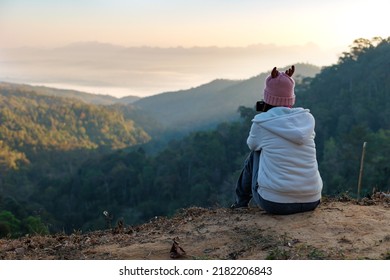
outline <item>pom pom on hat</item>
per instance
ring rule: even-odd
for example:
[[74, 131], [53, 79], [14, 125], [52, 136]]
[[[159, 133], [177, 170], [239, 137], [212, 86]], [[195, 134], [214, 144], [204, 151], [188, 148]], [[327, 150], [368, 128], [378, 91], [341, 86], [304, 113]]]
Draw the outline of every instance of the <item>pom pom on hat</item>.
[[291, 77], [294, 71], [294, 67], [291, 73], [287, 71], [285, 73], [277, 71], [275, 66], [273, 70], [271, 75], [267, 77], [265, 85], [264, 94], [264, 102], [270, 105], [275, 106], [279, 106], [292, 107], [295, 102], [295, 92], [294, 94], [295, 81]]

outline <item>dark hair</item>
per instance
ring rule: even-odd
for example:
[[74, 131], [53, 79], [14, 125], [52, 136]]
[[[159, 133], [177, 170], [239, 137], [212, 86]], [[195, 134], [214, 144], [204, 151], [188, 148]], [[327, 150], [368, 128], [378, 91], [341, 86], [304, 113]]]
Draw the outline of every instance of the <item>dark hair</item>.
[[263, 101], [258, 101], [256, 104], [256, 111], [262, 112], [266, 112], [272, 108], [276, 107], [278, 106], [274, 106], [267, 103]]

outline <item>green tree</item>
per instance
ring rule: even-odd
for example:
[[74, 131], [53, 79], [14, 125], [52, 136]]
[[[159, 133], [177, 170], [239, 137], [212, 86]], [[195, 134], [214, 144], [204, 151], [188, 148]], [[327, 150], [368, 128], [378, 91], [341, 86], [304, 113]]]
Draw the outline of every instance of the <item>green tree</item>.
[[24, 219], [22, 225], [23, 223], [24, 231], [25, 231], [30, 234], [44, 235], [49, 234], [49, 232], [48, 228], [42, 221], [40, 217], [35, 216], [29, 216], [25, 219]]
[[3, 237], [8, 237], [8, 236], [12, 237], [16, 237], [20, 236], [21, 232], [21, 227], [20, 229], [21, 224], [20, 220], [17, 219], [11, 212], [4, 210], [0, 212], [0, 236]]

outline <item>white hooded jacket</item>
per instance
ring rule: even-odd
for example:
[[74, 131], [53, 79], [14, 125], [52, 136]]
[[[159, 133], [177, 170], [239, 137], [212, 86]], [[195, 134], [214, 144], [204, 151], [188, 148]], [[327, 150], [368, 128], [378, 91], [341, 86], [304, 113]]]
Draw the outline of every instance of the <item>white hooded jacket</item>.
[[261, 150], [258, 174], [258, 192], [262, 198], [273, 202], [284, 203], [302, 203], [318, 201], [321, 197], [322, 185], [322, 181], [318, 169], [318, 165], [316, 157], [316, 149], [314, 140], [315, 136], [315, 122], [314, 118], [308, 109], [298, 108], [274, 107], [266, 112], [256, 115], [252, 124], [247, 143], [250, 149], [256, 151]]

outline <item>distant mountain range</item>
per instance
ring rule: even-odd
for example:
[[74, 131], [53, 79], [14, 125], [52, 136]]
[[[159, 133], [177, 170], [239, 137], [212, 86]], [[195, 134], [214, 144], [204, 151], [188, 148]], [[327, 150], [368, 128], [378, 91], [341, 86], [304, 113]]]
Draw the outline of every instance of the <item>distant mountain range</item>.
[[326, 66], [337, 61], [336, 51], [325, 51], [315, 44], [310, 44], [291, 46], [278, 46], [271, 44], [258, 44], [245, 47], [174, 47], [164, 48], [143, 46], [139, 47], [128, 47], [95, 42], [80, 42], [57, 48], [22, 48], [4, 49], [0, 48], [0, 80], [20, 84], [43, 85], [49, 87], [68, 89], [103, 94], [108, 94], [118, 97], [129, 95], [144, 96], [154, 95], [164, 92], [188, 89], [195, 85], [205, 84], [214, 79], [246, 79], [268, 70], [275, 65], [281, 67], [292, 63], [305, 62], [320, 66]]
[[[40, 86], [36, 86], [24, 85], [0, 82], [0, 89], [19, 89], [23, 91], [31, 91], [46, 95], [78, 99], [89, 104], [109, 106], [118, 105], [113, 107], [119, 110], [128, 118], [136, 122], [139, 126], [144, 127], [147, 132], [152, 135], [158, 130], [160, 134], [161, 130], [176, 132], [181, 134], [196, 130], [215, 127], [218, 123], [235, 120], [239, 117], [237, 110], [240, 106], [253, 107], [256, 102], [262, 99], [265, 79], [269, 73], [262, 73], [258, 75], [244, 80], [235, 80], [217, 79], [205, 84], [189, 89], [171, 92], [167, 92], [143, 98], [133, 96], [129, 96], [121, 98], [116, 98], [112, 96], [93, 94], [71, 90], [56, 89]], [[304, 77], [312, 77], [319, 73], [321, 68], [310, 64], [295, 64], [296, 68], [296, 72], [294, 76], [297, 83]], [[290, 66], [285, 66], [282, 70]]]

